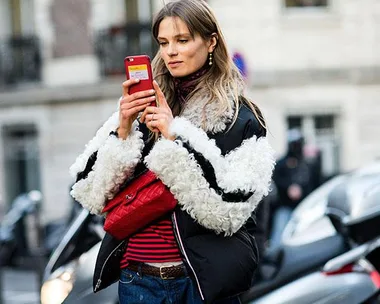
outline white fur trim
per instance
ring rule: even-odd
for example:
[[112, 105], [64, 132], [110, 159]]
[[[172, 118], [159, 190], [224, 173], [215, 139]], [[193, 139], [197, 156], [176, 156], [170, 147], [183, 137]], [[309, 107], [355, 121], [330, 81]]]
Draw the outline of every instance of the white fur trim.
[[142, 132], [133, 129], [130, 135], [125, 140], [109, 135], [105, 142], [98, 150], [97, 158], [92, 171], [88, 174], [87, 178], [81, 180], [74, 184], [70, 193], [74, 199], [78, 201], [84, 208], [95, 214], [100, 214], [106, 201], [112, 198], [118, 191], [120, 186], [126, 179], [132, 175], [135, 167], [141, 158], [144, 144], [142, 137]]
[[184, 118], [177, 117], [173, 121], [170, 127], [170, 132], [178, 136], [189, 143], [192, 148], [204, 156], [211, 164], [214, 169], [218, 185], [226, 192], [242, 191], [246, 193], [255, 191], [267, 195], [270, 182], [275, 163], [275, 153], [265, 136], [257, 140], [255, 136], [244, 141], [241, 146], [232, 151], [225, 156], [222, 156], [220, 149], [216, 146], [215, 141], [208, 138], [207, 134]]
[[155, 145], [150, 153], [145, 159], [148, 168], [154, 172], [170, 189], [177, 200], [182, 209], [186, 211], [192, 218], [205, 227], [213, 230], [217, 233], [223, 233], [226, 235], [231, 235], [240, 229], [249, 217], [262, 198], [264, 193], [268, 192], [270, 177], [268, 181], [262, 181], [262, 184], [268, 184], [268, 189], [258, 189], [247, 202], [236, 203], [223, 201], [222, 197], [215, 192], [204, 177], [202, 170], [192, 154], [189, 154], [180, 141], [172, 141], [161, 138]]
[[217, 99], [209, 103], [209, 96], [201, 96], [197, 94], [186, 102], [183, 110], [180, 116], [186, 118], [192, 122], [196, 126], [203, 129], [207, 132], [216, 133], [224, 131], [232, 120], [234, 112], [234, 107], [233, 98], [231, 95], [229, 101], [230, 108], [220, 114], [220, 108], [221, 104]]
[[109, 132], [117, 130], [116, 129], [119, 125], [119, 112], [117, 111], [110, 117], [96, 133], [93, 139], [86, 144], [84, 152], [76, 158], [76, 160], [70, 168], [70, 175], [74, 178], [76, 178], [77, 174], [84, 170], [88, 160], [91, 155], [101, 147], [109, 136]]
[[[225, 111], [227, 112], [218, 115], [219, 111], [219, 103], [215, 101], [207, 104], [208, 98], [207, 96], [195, 96], [187, 102], [181, 116], [185, 117], [191, 121], [195, 125], [200, 128], [203, 128], [205, 131], [215, 133], [224, 131], [231, 120], [233, 116], [233, 102], [230, 100], [231, 107], [230, 111]], [[115, 131], [119, 124], [119, 111], [118, 111], [111, 116], [97, 132], [95, 136], [86, 146], [84, 152], [77, 157], [75, 162], [70, 168], [70, 175], [74, 178], [76, 178], [77, 174], [84, 170], [90, 156], [101, 147], [108, 137], [111, 131]], [[120, 97], [117, 104], [117, 108], [119, 109], [122, 97]], [[135, 121], [133, 127], [137, 128], [139, 122]], [[204, 121], [204, 117], [208, 118]], [[202, 124], [203, 120], [205, 124]]]

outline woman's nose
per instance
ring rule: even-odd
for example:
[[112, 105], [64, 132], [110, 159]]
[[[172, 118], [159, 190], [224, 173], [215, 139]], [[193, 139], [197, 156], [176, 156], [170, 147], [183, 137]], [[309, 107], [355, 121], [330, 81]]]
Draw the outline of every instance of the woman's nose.
[[171, 56], [177, 55], [177, 49], [175, 45], [176, 44], [170, 43], [169, 43], [167, 51], [168, 55]]

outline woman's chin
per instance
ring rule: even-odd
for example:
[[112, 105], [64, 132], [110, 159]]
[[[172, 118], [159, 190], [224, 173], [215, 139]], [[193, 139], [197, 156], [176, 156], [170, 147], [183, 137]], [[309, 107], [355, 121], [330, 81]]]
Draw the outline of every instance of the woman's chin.
[[183, 77], [184, 76], [183, 73], [182, 73], [175, 71], [170, 71], [171, 76], [175, 78]]
[[188, 75], [190, 74], [185, 71], [178, 70], [174, 69], [169, 69], [169, 71], [172, 77], [177, 78], [184, 77]]

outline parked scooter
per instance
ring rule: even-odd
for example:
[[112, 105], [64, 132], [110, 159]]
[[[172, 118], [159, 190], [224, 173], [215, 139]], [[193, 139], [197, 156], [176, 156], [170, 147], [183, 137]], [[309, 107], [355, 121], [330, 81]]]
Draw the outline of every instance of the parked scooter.
[[258, 271], [260, 279], [255, 281], [250, 292], [252, 297], [258, 297], [271, 291], [303, 275], [316, 269], [332, 258], [348, 250], [349, 247], [345, 243], [343, 237], [337, 233], [331, 223], [324, 215], [326, 208], [328, 194], [338, 185], [348, 178], [345, 174], [336, 177], [319, 187], [300, 203], [293, 213], [291, 218], [282, 235], [281, 243], [274, 248], [270, 247], [266, 250], [262, 258]]
[[25, 234], [27, 230], [25, 226], [26, 225], [25, 220], [27, 216], [32, 215], [37, 216], [38, 210], [39, 209], [42, 196], [39, 191], [34, 190], [17, 196], [13, 202], [9, 211], [4, 216], [0, 225], [0, 266], [5, 266], [13, 264], [15, 258], [22, 253], [27, 254], [31, 245]]
[[380, 238], [377, 238], [347, 252], [327, 262], [321, 270], [313, 272], [302, 277], [257, 299], [253, 300], [249, 299], [249, 294], [245, 294], [242, 298], [242, 303], [257, 304], [301, 304], [314, 303], [339, 304], [380, 303], [379, 293], [380, 289], [380, 280], [379, 267], [375, 268], [374, 265], [379, 262], [380, 248]]
[[[29, 257], [37, 257], [46, 260], [57, 246], [69, 225], [68, 219], [64, 218], [50, 222], [43, 226], [40, 220], [40, 211], [42, 199], [42, 195], [40, 191], [36, 190], [18, 195], [13, 201], [9, 210], [3, 218], [0, 224], [0, 266], [25, 266], [24, 263]], [[75, 206], [71, 209], [73, 214], [77, 212]], [[33, 266], [35, 266], [35, 261], [32, 261]]]
[[[292, 268], [287, 272], [280, 267], [278, 272], [273, 277], [271, 281], [258, 283], [241, 297], [243, 303], [257, 304], [270, 303], [348, 303], [379, 303], [378, 295], [380, 287], [380, 174], [365, 174], [361, 171], [345, 178], [335, 185], [333, 191], [329, 194], [324, 216], [320, 218], [309, 227], [318, 233], [326, 224], [321, 225], [321, 220], [328, 220], [332, 229], [342, 242], [345, 247], [350, 247], [350, 250], [331, 259], [326, 263], [322, 263], [322, 257], [327, 257], [328, 244], [335, 255], [339, 252], [337, 243], [333, 242], [329, 243], [331, 237], [325, 236], [318, 241], [303, 245], [307, 250], [300, 254], [298, 244], [293, 244], [293, 251], [289, 250], [288, 245], [285, 238], [284, 252], [285, 261], [284, 268], [288, 270], [288, 266], [301, 270], [297, 279]], [[284, 234], [295, 231], [294, 220], [288, 226]], [[311, 211], [314, 216], [319, 212], [315, 209]], [[289, 256], [289, 252], [297, 256], [293, 257]], [[291, 280], [289, 275], [293, 271]], [[315, 256], [319, 255], [319, 261]]]
[[[274, 295], [275, 291], [288, 286], [290, 282], [305, 279], [308, 274], [317, 273], [321, 267], [330, 260], [350, 250], [352, 245], [343, 234], [339, 234], [329, 218], [325, 216], [328, 196], [334, 188], [350, 179], [354, 184], [356, 179], [368, 176], [377, 176], [379, 182], [380, 176], [380, 167], [376, 175], [370, 174], [364, 170], [359, 170], [352, 174], [338, 176], [323, 185], [306, 198], [295, 210], [289, 223], [283, 234], [283, 247], [262, 265], [261, 271], [264, 276], [263, 281], [255, 283], [254, 287], [241, 297], [244, 302], [255, 303], [254, 300], [260, 300], [267, 296]], [[67, 304], [78, 303], [84, 304], [91, 303], [113, 304], [118, 303], [117, 292], [117, 283], [98, 293], [94, 294], [92, 290], [92, 277], [96, 258], [104, 232], [102, 228], [102, 218], [90, 215], [87, 211], [83, 210], [72, 224], [70, 228], [51, 258], [45, 270], [43, 285], [41, 291], [42, 304], [48, 304], [63, 303]], [[268, 301], [259, 303], [283, 303], [281, 294], [278, 298], [281, 302], [274, 302]], [[291, 302], [287, 303], [313, 303], [309, 301]], [[303, 290], [308, 289], [303, 285]]]
[[45, 269], [43, 277], [43, 282], [40, 295], [42, 304], [59, 304], [63, 303], [68, 304], [97, 304], [117, 304], [118, 300], [117, 285], [115, 284], [106, 289], [94, 294], [92, 287], [92, 280], [96, 257], [100, 247], [100, 242], [104, 236], [103, 223], [103, 218], [98, 216], [92, 215], [86, 210], [82, 209], [78, 216], [74, 219], [62, 240], [52, 255]]

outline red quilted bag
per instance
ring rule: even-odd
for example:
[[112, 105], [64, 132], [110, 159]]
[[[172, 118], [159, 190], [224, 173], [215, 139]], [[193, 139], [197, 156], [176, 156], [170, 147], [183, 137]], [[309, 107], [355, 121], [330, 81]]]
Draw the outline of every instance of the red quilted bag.
[[154, 173], [148, 170], [137, 178], [133, 180], [112, 199], [108, 201], [102, 212], [107, 212], [104, 225], [104, 230], [116, 238], [121, 240], [131, 235], [148, 224], [176, 207], [177, 202], [172, 194], [160, 180], [156, 177]]

